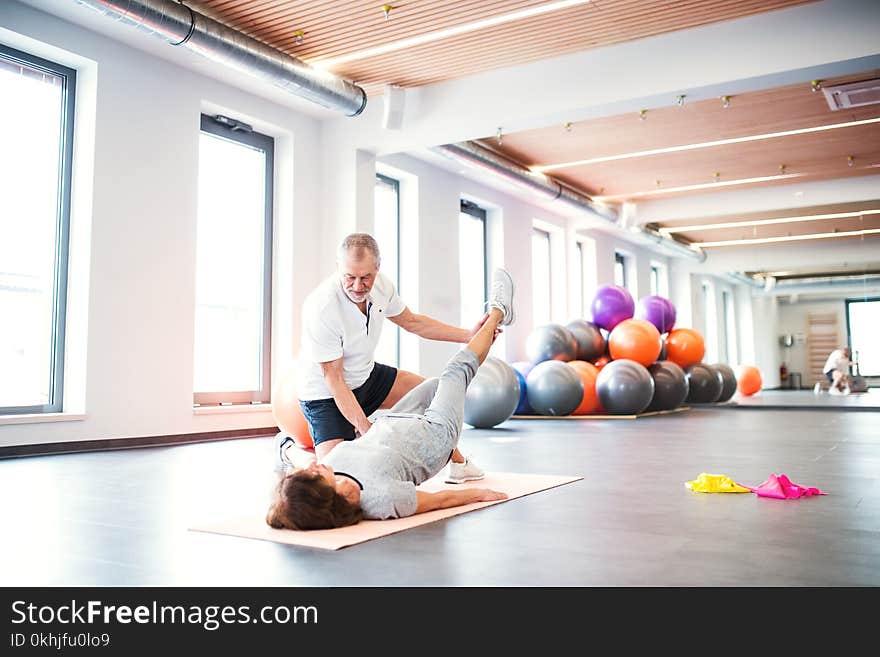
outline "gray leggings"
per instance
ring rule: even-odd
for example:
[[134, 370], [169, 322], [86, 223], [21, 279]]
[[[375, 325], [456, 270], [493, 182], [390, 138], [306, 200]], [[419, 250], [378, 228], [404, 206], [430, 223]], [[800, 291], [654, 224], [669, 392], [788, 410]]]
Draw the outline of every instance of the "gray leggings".
[[422, 414], [433, 423], [442, 425], [456, 444], [462, 430], [466, 389], [479, 369], [479, 360], [474, 352], [465, 347], [460, 350], [447, 364], [440, 377], [433, 377], [422, 382], [405, 395], [389, 410], [389, 414], [396, 413], [411, 413]]

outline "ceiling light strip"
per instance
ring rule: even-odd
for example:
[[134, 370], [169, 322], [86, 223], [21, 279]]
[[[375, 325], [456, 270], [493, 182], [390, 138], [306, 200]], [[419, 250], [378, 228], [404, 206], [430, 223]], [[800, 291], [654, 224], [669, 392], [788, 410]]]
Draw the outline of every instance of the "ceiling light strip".
[[756, 141], [844, 128], [871, 124], [880, 122], [880, 117], [861, 120], [771, 133], [767, 133], [713, 141], [660, 148], [621, 154], [598, 157], [563, 163], [535, 166], [529, 167], [533, 171], [538, 172], [606, 162], [693, 150], [746, 142]]
[[749, 245], [773, 243], [796, 241], [848, 237], [854, 237], [875, 234], [880, 234], [880, 229], [864, 229], [866, 230], [813, 234], [775, 237], [747, 239], [707, 242], [694, 242], [692, 245], [706, 248], [741, 245]]
[[592, 0], [561, 0], [515, 12], [496, 16], [491, 18], [462, 25], [417, 36], [334, 58], [307, 60], [310, 65], [321, 68], [328, 68], [335, 65], [396, 51], [471, 32], [563, 9], [585, 4]]
[[743, 221], [724, 222], [713, 224], [665, 227], [659, 228], [659, 232], [665, 234], [711, 230], [716, 229], [779, 224], [834, 219], [860, 217], [866, 215], [880, 214], [880, 209], [872, 209], [859, 211], [799, 216]]
[[594, 201], [604, 202], [624, 199], [628, 199], [647, 196], [653, 196], [672, 193], [730, 186], [787, 179], [801, 177], [808, 174], [796, 173], [784, 174], [728, 181], [707, 183], [685, 186], [667, 188], [655, 189], [624, 194], [597, 196], [592, 197]]

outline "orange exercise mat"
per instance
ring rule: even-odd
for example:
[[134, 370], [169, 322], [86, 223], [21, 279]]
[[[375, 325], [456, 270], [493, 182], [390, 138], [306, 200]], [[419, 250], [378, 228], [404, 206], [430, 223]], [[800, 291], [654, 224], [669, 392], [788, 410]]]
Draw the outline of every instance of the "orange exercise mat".
[[322, 549], [335, 550], [489, 506], [580, 480], [584, 477], [493, 472], [487, 472], [484, 479], [462, 484], [447, 484], [443, 482], [444, 472], [420, 485], [418, 489], [431, 492], [446, 488], [453, 489], [465, 487], [486, 488], [502, 491], [508, 494], [508, 500], [480, 502], [458, 507], [437, 510], [397, 519], [380, 521], [364, 520], [353, 526], [326, 530], [302, 531], [270, 528], [265, 521], [266, 508], [257, 508], [247, 515], [211, 520], [201, 520], [191, 524], [190, 529], [196, 531], [222, 534]]

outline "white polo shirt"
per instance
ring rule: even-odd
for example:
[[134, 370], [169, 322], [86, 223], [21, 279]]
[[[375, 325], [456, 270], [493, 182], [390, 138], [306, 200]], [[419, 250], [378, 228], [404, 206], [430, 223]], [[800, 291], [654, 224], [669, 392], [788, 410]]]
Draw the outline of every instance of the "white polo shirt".
[[849, 373], [849, 359], [844, 355], [842, 350], [836, 348], [829, 356], [823, 368], [823, 374], [826, 374], [835, 370], [838, 370], [845, 374]]
[[338, 274], [334, 274], [325, 280], [307, 296], [302, 308], [302, 334], [297, 385], [297, 393], [300, 400], [326, 399], [333, 397], [323, 377], [320, 363], [343, 358], [344, 380], [351, 390], [364, 384], [373, 369], [375, 350], [380, 339], [384, 318], [399, 315], [406, 307], [398, 295], [391, 280], [379, 272], [367, 300], [367, 316], [363, 314], [355, 303], [346, 296]]

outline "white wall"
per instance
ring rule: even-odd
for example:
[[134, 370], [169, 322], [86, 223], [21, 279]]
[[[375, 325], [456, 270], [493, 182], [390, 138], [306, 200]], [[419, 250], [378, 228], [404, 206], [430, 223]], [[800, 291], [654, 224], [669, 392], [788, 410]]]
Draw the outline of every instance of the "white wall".
[[299, 334], [298, 309], [304, 297], [326, 267], [312, 246], [320, 240], [320, 224], [313, 220], [321, 152], [316, 121], [264, 100], [12, 1], [0, 3], [0, 41], [84, 70], [78, 95], [77, 138], [93, 131], [94, 143], [77, 143], [72, 231], [70, 316], [82, 318], [82, 340], [72, 336], [67, 355], [70, 367], [65, 396], [79, 420], [9, 424], [0, 419], [0, 445], [180, 434], [274, 426], [270, 409], [244, 413], [195, 414], [192, 405], [196, 217], [199, 119], [203, 109], [221, 109], [276, 137], [276, 239], [279, 252], [275, 280], [274, 356], [277, 375], [288, 362]]

